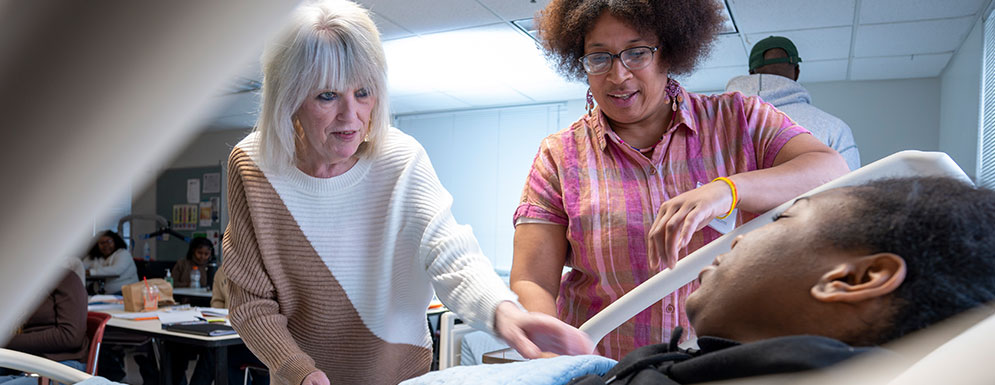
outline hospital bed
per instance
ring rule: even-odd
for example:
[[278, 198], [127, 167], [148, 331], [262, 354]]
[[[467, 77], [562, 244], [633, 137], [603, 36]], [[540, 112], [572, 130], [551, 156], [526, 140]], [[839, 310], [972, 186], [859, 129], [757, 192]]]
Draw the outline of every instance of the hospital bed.
[[[733, 238], [758, 228], [772, 221], [773, 214], [786, 210], [794, 202], [791, 200], [780, 205], [733, 230], [697, 250], [678, 262], [673, 269], [665, 269], [621, 297], [583, 324], [580, 329], [588, 334], [596, 344], [610, 332], [643, 310], [679, 288], [693, 281], [701, 270], [712, 263], [717, 255], [729, 251]], [[799, 196], [808, 196], [834, 188], [858, 185], [872, 180], [891, 177], [924, 176], [946, 176], [960, 179], [973, 184], [970, 179], [946, 153], [908, 150], [896, 153], [856, 170]]]
[[84, 372], [45, 358], [12, 350], [0, 348], [0, 367], [5, 368], [13, 369], [24, 372], [34, 373], [62, 383], [77, 383], [85, 381], [91, 378], [92, 376]]
[[[773, 377], [750, 378], [733, 381], [738, 384], [835, 384], [840, 383], [863, 384], [876, 384], [991, 383], [995, 375], [987, 369], [995, 344], [995, 315], [988, 309], [964, 314], [888, 345], [889, 350], [901, 353], [897, 355], [868, 356], [825, 371], [800, 373]], [[583, 324], [580, 329], [586, 332], [595, 343], [626, 321], [672, 292], [696, 279], [701, 269], [711, 264], [716, 256], [729, 250], [733, 238], [771, 222], [773, 214], [782, 212], [792, 204], [792, 200], [773, 209], [697, 250], [683, 259], [672, 269], [664, 270], [620, 298]], [[858, 185], [877, 179], [893, 177], [926, 176], [940, 176], [956, 178], [971, 183], [970, 178], [943, 152], [902, 151], [870, 164], [801, 195], [808, 196], [834, 188]], [[519, 383], [528, 384], [529, 380], [518, 378]]]

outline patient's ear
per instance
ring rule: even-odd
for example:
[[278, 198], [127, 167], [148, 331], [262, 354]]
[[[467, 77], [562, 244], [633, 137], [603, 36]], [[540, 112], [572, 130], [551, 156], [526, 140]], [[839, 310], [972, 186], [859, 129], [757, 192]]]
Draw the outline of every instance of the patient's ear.
[[825, 273], [811, 290], [812, 296], [818, 300], [826, 302], [848, 302], [853, 303], [884, 296], [892, 292], [902, 284], [906, 275], [906, 265], [904, 259], [893, 253], [879, 253], [851, 259], [836, 266], [831, 270]]

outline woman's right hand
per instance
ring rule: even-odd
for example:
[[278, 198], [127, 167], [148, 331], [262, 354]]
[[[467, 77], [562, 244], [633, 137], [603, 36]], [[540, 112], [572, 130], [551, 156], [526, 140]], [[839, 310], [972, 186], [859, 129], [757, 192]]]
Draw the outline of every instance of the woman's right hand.
[[301, 385], [330, 385], [330, 381], [326, 375], [322, 371], [318, 370], [309, 374], [301, 383]]
[[733, 202], [732, 191], [725, 182], [715, 181], [683, 193], [665, 202], [661, 206], [648, 234], [647, 241], [647, 251], [650, 267], [654, 270], [660, 268], [660, 264], [672, 269], [677, 263], [680, 249], [687, 247], [693, 234], [703, 228], [712, 220], [728, 211]]

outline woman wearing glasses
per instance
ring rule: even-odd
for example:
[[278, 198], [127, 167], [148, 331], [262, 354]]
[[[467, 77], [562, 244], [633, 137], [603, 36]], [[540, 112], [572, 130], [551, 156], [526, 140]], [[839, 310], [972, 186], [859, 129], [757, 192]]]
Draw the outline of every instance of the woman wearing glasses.
[[[589, 83], [588, 112], [569, 127], [544, 139], [526, 182], [520, 206], [514, 216], [516, 227], [511, 286], [527, 309], [555, 315], [576, 327], [637, 285], [737, 225], [797, 195], [847, 172], [843, 159], [772, 106], [755, 97], [748, 98], [739, 93], [710, 96], [688, 93], [670, 76], [689, 72], [708, 50], [722, 20], [715, 0], [643, 1], [553, 0], [537, 18], [546, 53], [564, 76]], [[598, 353], [617, 360], [636, 347], [667, 341], [674, 326], [690, 327], [684, 311], [685, 299], [698, 285], [692, 282], [644, 311], [604, 338], [598, 346]], [[573, 269], [561, 277], [565, 265]]]

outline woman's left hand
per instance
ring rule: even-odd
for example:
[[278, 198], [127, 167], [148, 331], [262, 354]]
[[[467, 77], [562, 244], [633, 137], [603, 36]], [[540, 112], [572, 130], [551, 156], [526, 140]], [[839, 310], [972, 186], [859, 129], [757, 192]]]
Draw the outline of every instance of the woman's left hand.
[[547, 314], [532, 312], [526, 312], [520, 309], [512, 302], [506, 301], [498, 305], [495, 315], [495, 329], [499, 336], [526, 358], [531, 359], [545, 357], [544, 352], [567, 355], [591, 354], [594, 350], [594, 345], [587, 334]]
[[726, 213], [732, 203], [732, 192], [728, 185], [721, 181], [715, 181], [683, 193], [665, 202], [661, 206], [648, 234], [647, 243], [647, 253], [651, 269], [656, 270], [662, 261], [668, 268], [673, 268], [677, 264], [679, 250], [687, 246], [693, 234], [707, 225], [711, 220]]

